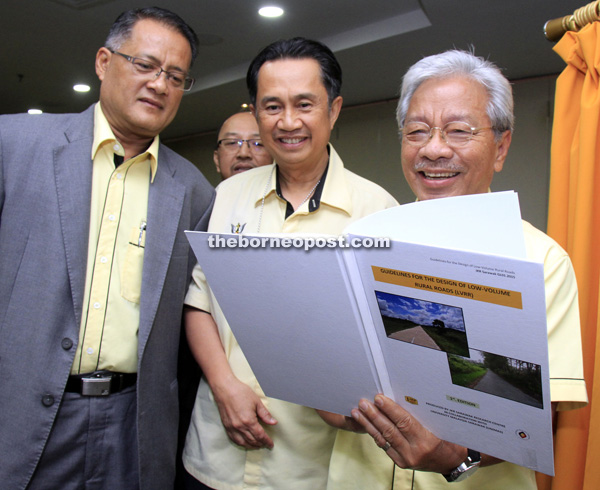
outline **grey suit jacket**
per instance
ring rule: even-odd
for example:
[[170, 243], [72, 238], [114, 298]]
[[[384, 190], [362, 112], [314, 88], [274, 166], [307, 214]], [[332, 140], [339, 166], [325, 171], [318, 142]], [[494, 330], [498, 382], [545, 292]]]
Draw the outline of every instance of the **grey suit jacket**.
[[[3, 488], [24, 489], [35, 469], [53, 425], [75, 354], [82, 311], [87, 255], [92, 169], [93, 106], [81, 114], [0, 116], [0, 481]], [[149, 192], [146, 242], [140, 307], [138, 385], [138, 410], [139, 452], [141, 488], [163, 490], [172, 487], [174, 478], [178, 408], [177, 359], [183, 300], [195, 261], [183, 232], [187, 229], [205, 229], [214, 199], [214, 189], [192, 164], [161, 144], [157, 174]]]

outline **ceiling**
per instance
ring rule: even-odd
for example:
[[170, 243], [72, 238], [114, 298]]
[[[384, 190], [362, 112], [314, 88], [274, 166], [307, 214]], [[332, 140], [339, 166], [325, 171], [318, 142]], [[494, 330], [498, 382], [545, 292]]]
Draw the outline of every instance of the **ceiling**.
[[[2, 0], [0, 22], [3, 41], [0, 56], [0, 114], [22, 112], [36, 106], [46, 112], [79, 112], [98, 99], [99, 84], [94, 71], [95, 52], [103, 43], [110, 26], [120, 12], [130, 8], [153, 4], [175, 11], [190, 24], [199, 36], [202, 44], [193, 71], [197, 81], [196, 86], [184, 97], [177, 117], [162, 135], [167, 140], [216, 130], [224, 119], [246, 102], [245, 71], [250, 61], [264, 46], [277, 39], [302, 36], [323, 41], [333, 49], [343, 69], [342, 95], [345, 107], [396, 98], [402, 73], [413, 63], [423, 56], [454, 48], [467, 49], [473, 44], [476, 53], [497, 63], [510, 80], [560, 73], [564, 66], [563, 61], [552, 50], [553, 44], [545, 39], [542, 27], [547, 20], [567, 15], [587, 2], [578, 0], [188, 0], [151, 1], [119, 0]], [[278, 20], [258, 17], [257, 10], [264, 5], [278, 5], [286, 11]], [[75, 83], [88, 83], [93, 89], [85, 95], [71, 90]]]

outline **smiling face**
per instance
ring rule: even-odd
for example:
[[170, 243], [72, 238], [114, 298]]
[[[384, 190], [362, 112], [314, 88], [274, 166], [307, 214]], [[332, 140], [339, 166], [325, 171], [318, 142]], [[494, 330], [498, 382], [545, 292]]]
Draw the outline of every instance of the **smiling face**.
[[[171, 87], [163, 73], [158, 77], [141, 75], [135, 72], [132, 64], [121, 56], [112, 53], [106, 48], [99, 48], [96, 59], [96, 73], [101, 81], [100, 98], [103, 111], [115, 135], [123, 145], [151, 139], [168, 126], [175, 116], [184, 91]], [[130, 37], [119, 47], [118, 51], [127, 55], [153, 61], [168, 71], [178, 71], [187, 73], [191, 62], [191, 48], [186, 38], [175, 30], [153, 20], [145, 19], [137, 22], [133, 27]]]
[[[260, 166], [267, 165], [272, 163], [272, 158], [263, 146], [261, 150], [251, 150], [248, 144], [244, 143], [241, 147], [226, 148], [224, 145], [220, 144], [214, 152], [214, 160], [217, 170], [221, 175], [223, 179], [227, 179], [233, 175]], [[238, 113], [230, 117], [225, 121], [220, 130], [218, 136], [218, 141], [228, 138], [232, 139], [241, 140], [260, 139], [258, 126], [254, 117], [251, 113]]]
[[[450, 147], [441, 136], [440, 131], [435, 130], [431, 139], [421, 148], [409, 145], [405, 140], [402, 145], [402, 166], [405, 177], [411, 188], [419, 200], [487, 192], [495, 172], [501, 171], [511, 140], [511, 131], [505, 131], [497, 142], [493, 130], [484, 130], [475, 134], [473, 138], [463, 147]], [[490, 127], [491, 123], [486, 111], [489, 96], [481, 84], [469, 78], [461, 77], [440, 79], [430, 79], [422, 83], [414, 93], [408, 109], [405, 124], [412, 122], [423, 122], [432, 127], [444, 127], [447, 123], [455, 121], [465, 122], [472, 127], [479, 128]]]
[[261, 66], [258, 75], [256, 107], [253, 107], [259, 125], [262, 141], [280, 167], [313, 169], [320, 165], [324, 166], [328, 160], [327, 146], [331, 131], [339, 114], [343, 100], [340, 96], [333, 100], [330, 109], [326, 89], [322, 82], [320, 64], [310, 57], [301, 59], [284, 59], [266, 62]]

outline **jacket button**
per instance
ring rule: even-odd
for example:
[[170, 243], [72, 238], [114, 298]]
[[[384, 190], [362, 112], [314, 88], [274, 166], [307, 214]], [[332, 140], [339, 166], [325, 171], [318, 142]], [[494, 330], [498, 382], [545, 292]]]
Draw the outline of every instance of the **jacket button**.
[[53, 396], [50, 394], [44, 394], [42, 397], [42, 404], [47, 407], [49, 407], [53, 405], [55, 400]]
[[73, 341], [69, 338], [65, 338], [61, 341], [61, 345], [64, 350], [68, 350], [72, 348], [73, 344]]

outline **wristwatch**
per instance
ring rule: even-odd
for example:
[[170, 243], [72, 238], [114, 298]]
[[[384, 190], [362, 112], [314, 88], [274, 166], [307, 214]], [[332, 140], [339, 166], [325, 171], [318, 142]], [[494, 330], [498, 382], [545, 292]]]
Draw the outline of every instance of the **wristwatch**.
[[481, 456], [479, 452], [469, 449], [466, 460], [448, 474], [443, 475], [448, 482], [456, 482], [463, 481], [477, 471], [479, 467], [481, 460]]

